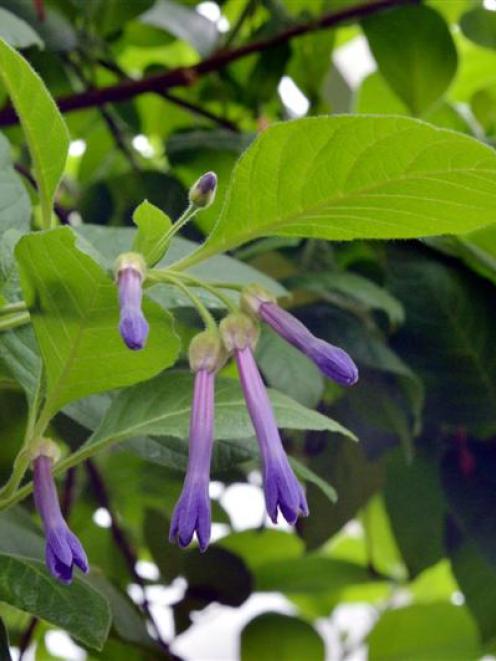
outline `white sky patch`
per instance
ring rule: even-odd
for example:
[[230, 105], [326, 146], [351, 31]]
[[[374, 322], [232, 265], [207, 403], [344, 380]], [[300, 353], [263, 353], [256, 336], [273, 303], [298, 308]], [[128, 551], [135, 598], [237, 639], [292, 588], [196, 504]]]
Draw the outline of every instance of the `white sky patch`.
[[278, 93], [283, 103], [292, 117], [303, 117], [308, 111], [311, 103], [295, 83], [289, 76], [283, 76], [278, 86]]
[[488, 10], [492, 11], [496, 11], [496, 0], [484, 0], [483, 3], [483, 7]]
[[463, 606], [465, 603], [465, 598], [462, 592], [458, 591], [454, 591], [451, 595], [450, 600], [453, 605], [458, 606]]
[[152, 158], [155, 154], [155, 150], [148, 137], [142, 134], [138, 134], [133, 138], [132, 143], [134, 149], [140, 153], [143, 157], [148, 158]]
[[85, 141], [81, 139], [78, 139], [71, 142], [69, 146], [69, 155], [72, 157], [81, 157], [85, 153], [87, 146]]
[[102, 507], [97, 509], [93, 514], [93, 520], [96, 525], [103, 528], [109, 528], [111, 525], [111, 516], [108, 510]]
[[160, 573], [158, 567], [153, 563], [148, 561], [138, 560], [135, 566], [135, 569], [138, 575], [145, 580], [156, 581], [159, 579]]
[[265, 505], [261, 488], [247, 484], [237, 483], [226, 488], [220, 499], [221, 505], [227, 512], [230, 517], [235, 530], [242, 530], [259, 527], [264, 520], [265, 512]]
[[367, 76], [376, 70], [376, 63], [370, 51], [367, 40], [361, 35], [354, 38], [336, 50], [333, 55], [333, 62], [352, 89], [356, 89]]
[[55, 630], [51, 631], [48, 631], [45, 636], [45, 641], [48, 652], [58, 658], [62, 658], [66, 661], [84, 661], [87, 657], [86, 652], [74, 643], [68, 634], [61, 630]]
[[222, 15], [219, 5], [215, 2], [209, 0], [199, 3], [196, 7], [197, 13], [215, 23], [218, 30], [223, 33], [228, 31], [230, 27], [228, 19]]
[[239, 658], [239, 638], [241, 631], [248, 622], [261, 613], [269, 611], [274, 611], [291, 615], [296, 612], [296, 608], [282, 595], [275, 593], [256, 594], [251, 595], [243, 605], [238, 609], [213, 604], [200, 612], [194, 613], [192, 617], [194, 625], [174, 641], [172, 647], [173, 652], [186, 659], [200, 659], [204, 661], [232, 661]]
[[224, 483], [217, 481], [211, 481], [209, 485], [209, 494], [210, 498], [215, 500], [219, 500], [225, 490]]

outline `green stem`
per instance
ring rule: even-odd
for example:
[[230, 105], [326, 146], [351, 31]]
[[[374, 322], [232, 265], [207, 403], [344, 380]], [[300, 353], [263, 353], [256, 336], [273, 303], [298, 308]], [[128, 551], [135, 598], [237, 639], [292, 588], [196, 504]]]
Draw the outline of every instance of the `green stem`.
[[30, 318], [29, 312], [19, 312], [0, 317], [0, 331], [7, 331], [30, 322]]
[[20, 302], [8, 304], [0, 308], [0, 315], [5, 315], [14, 313], [19, 312], [27, 311], [27, 307], [26, 302], [22, 301]]
[[11, 475], [6, 483], [0, 490], [0, 501], [12, 497], [16, 492], [30, 464], [33, 445], [45, 430], [47, 425], [41, 416], [40, 420], [36, 421], [41, 389], [41, 379], [38, 383], [34, 397], [29, 409], [28, 417], [22, 446], [15, 458]]
[[166, 233], [160, 240], [159, 244], [161, 248], [164, 248], [177, 233], [195, 216], [199, 209], [197, 206], [190, 204], [183, 213], [180, 217], [170, 228]]
[[207, 308], [197, 296], [191, 292], [187, 285], [185, 284], [179, 279], [168, 273], [163, 273], [163, 277], [162, 281], [168, 282], [182, 291], [191, 301], [198, 312], [204, 323], [206, 328], [210, 330], [216, 330], [217, 326], [215, 320]]
[[182, 280], [186, 280], [187, 284], [193, 287], [202, 288], [209, 292], [224, 304], [227, 309], [233, 312], [237, 312], [238, 309], [234, 302], [228, 297], [217, 289], [217, 285], [205, 282], [187, 274], [178, 273], [174, 275]]

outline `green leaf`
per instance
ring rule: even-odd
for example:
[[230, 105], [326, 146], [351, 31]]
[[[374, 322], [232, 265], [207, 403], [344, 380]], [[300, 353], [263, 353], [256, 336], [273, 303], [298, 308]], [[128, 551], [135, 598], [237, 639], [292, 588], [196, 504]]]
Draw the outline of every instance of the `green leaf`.
[[332, 240], [409, 238], [447, 233], [460, 234], [493, 222], [496, 206], [493, 182], [496, 169], [496, 153], [476, 140], [408, 118], [356, 116], [339, 116], [302, 119], [273, 126], [261, 134], [240, 159], [234, 171], [221, 215], [208, 240], [194, 255], [181, 261], [182, 268], [261, 236], [302, 236]]
[[[387, 469], [387, 478], [384, 493], [387, 508], [396, 540], [411, 577], [415, 577], [425, 569], [439, 561], [444, 555], [444, 523], [446, 508], [441, 488], [437, 464], [433, 458], [418, 449], [412, 462], [408, 463], [398, 452], [389, 463]], [[430, 540], [427, 545], [424, 540]]]
[[496, 48], [496, 12], [481, 7], [477, 7], [463, 14], [460, 20], [460, 27], [464, 35], [473, 42], [481, 46], [492, 49]]
[[72, 51], [77, 47], [78, 43], [76, 31], [68, 19], [45, 2], [45, 20], [40, 22], [33, 0], [0, 0], [0, 5], [27, 23], [40, 37], [48, 50], [53, 51]]
[[390, 286], [393, 294], [402, 301], [409, 321], [396, 335], [394, 345], [402, 357], [424, 381], [426, 388], [426, 414], [438, 424], [446, 424], [452, 428], [461, 424], [484, 437], [496, 430], [494, 413], [496, 405], [496, 363], [491, 340], [492, 336], [494, 305], [494, 290], [490, 284], [455, 265], [446, 265], [422, 252], [412, 250], [390, 249]]
[[405, 6], [367, 18], [361, 23], [380, 71], [395, 92], [409, 107], [414, 114], [420, 115], [431, 107], [447, 89], [456, 71], [457, 65], [457, 52], [448, 27], [442, 17], [434, 9], [424, 6]]
[[32, 406], [37, 395], [41, 387], [43, 366], [36, 344], [36, 340], [34, 336], [33, 329], [29, 326], [25, 326], [6, 332], [0, 333], [0, 356], [19, 385], [24, 389], [29, 405]]
[[324, 661], [325, 655], [325, 648], [323, 639], [311, 625], [303, 620], [278, 613], [265, 613], [258, 616], [247, 624], [241, 633], [241, 661], [271, 661], [276, 658], [280, 661], [294, 661], [299, 658], [308, 661]]
[[38, 34], [34, 31], [30, 25], [14, 14], [0, 7], [0, 37], [13, 47], [18, 48], [26, 48], [35, 45], [43, 49], [43, 42]]
[[162, 259], [168, 246], [161, 243], [165, 235], [172, 225], [172, 222], [167, 214], [157, 207], [145, 200], [135, 211], [133, 215], [133, 219], [138, 228], [138, 231], [134, 238], [133, 245], [133, 250], [143, 255], [148, 266], [153, 266]]
[[140, 21], [146, 24], [166, 30], [178, 38], [186, 40], [202, 55], [207, 55], [214, 47], [218, 37], [218, 32], [215, 23], [207, 19], [192, 8], [186, 7], [171, 0], [159, 0], [152, 8], [140, 17]]
[[[149, 434], [160, 436], [167, 435], [179, 438], [187, 438], [193, 389], [193, 377], [190, 373], [169, 372], [149, 381], [122, 391], [113, 402], [100, 425], [89, 440], [87, 444], [104, 445], [109, 441], [115, 442], [127, 438]], [[215, 438], [232, 441], [252, 437], [254, 433], [240, 386], [236, 381], [224, 379], [216, 379]], [[270, 394], [278, 424], [281, 428], [326, 430], [353, 438], [350, 432], [328, 417], [306, 408], [278, 392], [272, 390]]]
[[16, 251], [26, 301], [30, 309], [32, 321], [46, 369], [47, 379], [47, 399], [45, 407], [48, 414], [53, 415], [65, 404], [89, 394], [133, 384], [152, 377], [175, 361], [179, 348], [171, 317], [151, 301], [144, 300], [144, 313], [150, 323], [150, 336], [146, 348], [138, 352], [132, 352], [125, 346], [117, 331], [118, 319], [117, 291], [115, 286], [105, 272], [87, 255], [76, 248], [76, 236], [70, 228], [60, 228], [27, 236], [19, 242]]
[[315, 548], [320, 546], [339, 530], [345, 523], [354, 518], [359, 510], [382, 485], [383, 475], [383, 468], [380, 462], [369, 460], [365, 455], [362, 446], [347, 439], [340, 439], [335, 443], [327, 443], [325, 437], [315, 435], [312, 439], [316, 445], [309, 467], [324, 480], [332, 484], [339, 496], [337, 504], [331, 504], [327, 495], [314, 485], [309, 486], [307, 494], [310, 511], [318, 514], [302, 520], [299, 524], [299, 528], [308, 548]]
[[4, 624], [2, 619], [0, 617], [0, 658], [4, 661], [13, 661], [10, 653], [8, 632]]
[[31, 212], [31, 206], [29, 197], [18, 175], [14, 170], [12, 166], [10, 154], [10, 145], [4, 136], [0, 132], [0, 197], [1, 201], [0, 208], [0, 238], [2, 238], [3, 233], [9, 230], [27, 231], [29, 228]]
[[253, 530], [247, 530], [229, 535], [220, 539], [218, 544], [241, 557], [248, 567], [253, 571], [266, 563], [295, 559], [303, 555], [304, 547], [300, 538], [279, 530], [264, 528]]
[[0, 600], [27, 612], [65, 630], [90, 648], [102, 649], [108, 634], [111, 618], [108, 604], [101, 594], [90, 587], [80, 579], [76, 577], [71, 586], [64, 586], [54, 580], [41, 562], [0, 552]]
[[309, 554], [300, 558], [269, 562], [255, 569], [257, 591], [282, 592], [287, 594], [326, 593], [331, 589], [338, 592], [346, 588], [351, 584], [367, 583], [371, 581], [371, 575], [366, 568], [354, 563], [330, 558], [314, 554]]
[[334, 292], [344, 297], [355, 301], [366, 310], [379, 310], [386, 314], [392, 325], [401, 325], [404, 320], [404, 310], [400, 302], [396, 299], [385, 289], [376, 284], [371, 280], [357, 274], [349, 272], [315, 272], [292, 278], [289, 283], [292, 287], [296, 287], [317, 293], [325, 293]]
[[474, 544], [468, 543], [462, 543], [450, 552], [451, 565], [459, 588], [463, 593], [468, 608], [477, 622], [483, 641], [488, 642], [494, 639], [496, 635], [496, 620], [494, 615], [496, 611], [496, 570], [484, 561]]
[[368, 638], [370, 661], [417, 661], [430, 659], [438, 661], [453, 661], [457, 659], [468, 661], [480, 658], [480, 653], [475, 625], [467, 610], [461, 607], [442, 602], [436, 603], [414, 605], [385, 612], [375, 626]]
[[293, 457], [290, 457], [290, 462], [297, 476], [306, 482], [312, 483], [320, 489], [325, 496], [329, 499], [331, 503], [335, 503], [338, 499], [336, 491], [327, 481], [323, 479], [307, 466]]
[[44, 227], [47, 228], [51, 226], [52, 205], [56, 190], [64, 170], [69, 144], [69, 135], [64, 121], [56, 105], [38, 74], [32, 69], [28, 62], [4, 41], [0, 38], [0, 77], [10, 97], [22, 124], [31, 155], [36, 179], [38, 184]]
[[444, 460], [442, 466], [442, 483], [449, 508], [459, 526], [469, 541], [473, 542], [478, 550], [492, 568], [496, 570], [496, 522], [493, 515], [496, 505], [496, 448], [490, 443], [471, 443], [461, 448], [456, 442], [452, 443], [451, 448]]

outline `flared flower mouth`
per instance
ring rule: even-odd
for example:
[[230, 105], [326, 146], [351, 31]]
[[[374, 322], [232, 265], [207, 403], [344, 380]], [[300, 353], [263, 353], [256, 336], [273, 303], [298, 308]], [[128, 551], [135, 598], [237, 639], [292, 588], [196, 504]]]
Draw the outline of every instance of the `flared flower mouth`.
[[75, 566], [85, 573], [89, 571], [88, 559], [81, 543], [74, 533], [69, 529], [61, 511], [52, 472], [53, 463], [52, 448], [42, 450], [48, 454], [40, 454], [33, 460], [33, 475], [35, 504], [42, 520], [46, 539], [45, 558], [47, 567], [52, 575], [60, 581], [67, 584], [71, 583]]
[[176, 542], [182, 547], [188, 546], [196, 533], [199, 545], [201, 551], [205, 551], [210, 540], [211, 524], [211, 509], [208, 490], [209, 486], [211, 458], [213, 443], [214, 405], [214, 394], [215, 372], [205, 369], [201, 369], [196, 372], [192, 407], [190, 421], [189, 446], [189, 454], [187, 470], [183, 490], [172, 515], [169, 538], [170, 542]]

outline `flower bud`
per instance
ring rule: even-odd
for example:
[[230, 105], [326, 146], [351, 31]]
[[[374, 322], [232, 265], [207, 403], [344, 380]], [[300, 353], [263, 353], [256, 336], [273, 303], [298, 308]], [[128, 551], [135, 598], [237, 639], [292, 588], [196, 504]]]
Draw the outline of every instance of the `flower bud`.
[[189, 191], [189, 199], [191, 204], [197, 207], [205, 208], [211, 205], [215, 198], [217, 183], [217, 175], [213, 172], [207, 172], [199, 178]]
[[223, 342], [227, 350], [230, 352], [248, 347], [254, 349], [258, 340], [259, 334], [259, 328], [250, 317], [240, 312], [231, 314], [224, 318], [220, 324], [220, 331]]
[[119, 326], [119, 331], [127, 347], [133, 350], [141, 350], [145, 345], [149, 331], [149, 327], [142, 311], [142, 285], [146, 270], [146, 263], [140, 254], [131, 252], [120, 255], [116, 262], [115, 269], [119, 294], [120, 319]]
[[253, 284], [244, 288], [241, 295], [241, 308], [245, 313], [258, 319], [259, 315], [260, 306], [265, 303], [276, 303], [276, 297], [274, 296], [258, 284]]
[[223, 345], [219, 334], [216, 331], [206, 330], [194, 337], [189, 346], [189, 359], [191, 370], [196, 373], [203, 369], [209, 372], [216, 372], [223, 367], [227, 358], [227, 354]]

